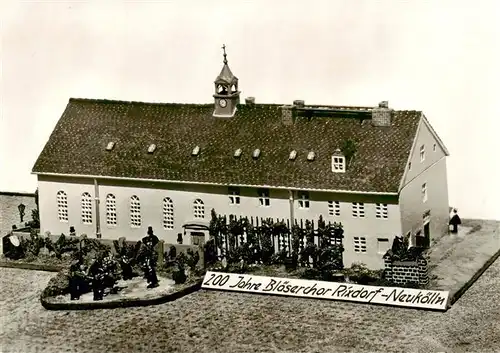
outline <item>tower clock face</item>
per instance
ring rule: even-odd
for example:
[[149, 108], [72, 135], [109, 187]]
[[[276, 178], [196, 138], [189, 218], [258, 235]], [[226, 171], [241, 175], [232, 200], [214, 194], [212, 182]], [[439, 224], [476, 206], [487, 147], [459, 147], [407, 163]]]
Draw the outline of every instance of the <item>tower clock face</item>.
[[227, 103], [228, 102], [224, 99], [220, 99], [219, 101], [219, 105], [223, 108], [226, 107]]

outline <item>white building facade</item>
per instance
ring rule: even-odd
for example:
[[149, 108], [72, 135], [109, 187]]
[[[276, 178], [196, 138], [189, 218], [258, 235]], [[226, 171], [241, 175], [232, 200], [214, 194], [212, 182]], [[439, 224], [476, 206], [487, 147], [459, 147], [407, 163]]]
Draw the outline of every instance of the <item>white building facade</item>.
[[[223, 70], [217, 79], [213, 105], [165, 105], [128, 102], [71, 100], [66, 110], [34, 167], [38, 180], [41, 232], [68, 233], [71, 226], [80, 234], [112, 239], [138, 240], [145, 236], [148, 226], [152, 226], [156, 235], [167, 243], [175, 243], [180, 232], [186, 245], [202, 236], [207, 240], [211, 209], [222, 215], [293, 220], [317, 220], [321, 214], [326, 222], [341, 222], [344, 228], [344, 265], [361, 262], [374, 269], [383, 267], [382, 255], [391, 247], [395, 236], [408, 235], [412, 243], [423, 242], [426, 246], [447, 232], [449, 212], [445, 158], [449, 153], [421, 112], [394, 112], [384, 103], [374, 108], [311, 107], [298, 100], [291, 106], [257, 105], [249, 98], [244, 105], [239, 102], [238, 81], [230, 71], [225, 58]], [[340, 148], [347, 137], [358, 145], [354, 154]], [[95, 146], [72, 141], [62, 132], [72, 132], [70, 138], [95, 141]], [[258, 128], [268, 123], [262, 135], [274, 130], [270, 136], [260, 136]], [[359, 114], [360, 123], [342, 114]], [[162, 118], [164, 123], [155, 128], [154, 124]], [[216, 141], [223, 132], [227, 137]], [[308, 130], [317, 132], [307, 137]], [[322, 117], [325, 111], [333, 116]], [[122, 128], [119, 119], [127, 122]]]

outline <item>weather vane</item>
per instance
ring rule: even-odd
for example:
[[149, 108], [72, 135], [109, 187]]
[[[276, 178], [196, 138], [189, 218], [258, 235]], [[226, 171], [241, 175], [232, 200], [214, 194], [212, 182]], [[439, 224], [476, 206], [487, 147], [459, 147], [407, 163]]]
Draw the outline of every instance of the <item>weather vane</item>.
[[227, 60], [226, 56], [227, 56], [225, 49], [226, 48], [225, 44], [223, 44], [222, 49], [223, 49], [224, 63], [225, 64], [227, 64]]

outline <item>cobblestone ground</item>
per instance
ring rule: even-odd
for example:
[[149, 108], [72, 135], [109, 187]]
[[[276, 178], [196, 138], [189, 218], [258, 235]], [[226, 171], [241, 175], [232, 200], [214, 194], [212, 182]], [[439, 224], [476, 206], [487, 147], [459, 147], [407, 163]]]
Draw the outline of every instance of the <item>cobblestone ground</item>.
[[1, 320], [0, 347], [3, 352], [212, 352], [423, 352], [500, 352], [500, 261], [496, 261], [450, 310], [445, 313], [340, 302], [211, 291], [200, 291], [170, 303], [151, 307], [73, 312], [57, 312], [44, 310], [38, 302], [39, 293], [53, 274], [13, 269], [0, 269]]

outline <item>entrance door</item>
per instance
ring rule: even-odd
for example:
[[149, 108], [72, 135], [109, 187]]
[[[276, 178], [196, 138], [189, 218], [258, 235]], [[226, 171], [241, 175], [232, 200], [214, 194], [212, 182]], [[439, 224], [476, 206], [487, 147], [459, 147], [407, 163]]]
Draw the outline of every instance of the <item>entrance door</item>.
[[194, 245], [199, 246], [202, 248], [204, 247], [205, 241], [205, 233], [203, 232], [192, 231], [191, 233], [190, 231], [191, 239], [191, 245]]
[[430, 222], [427, 222], [424, 226], [424, 234], [423, 247], [428, 248], [430, 247]]

